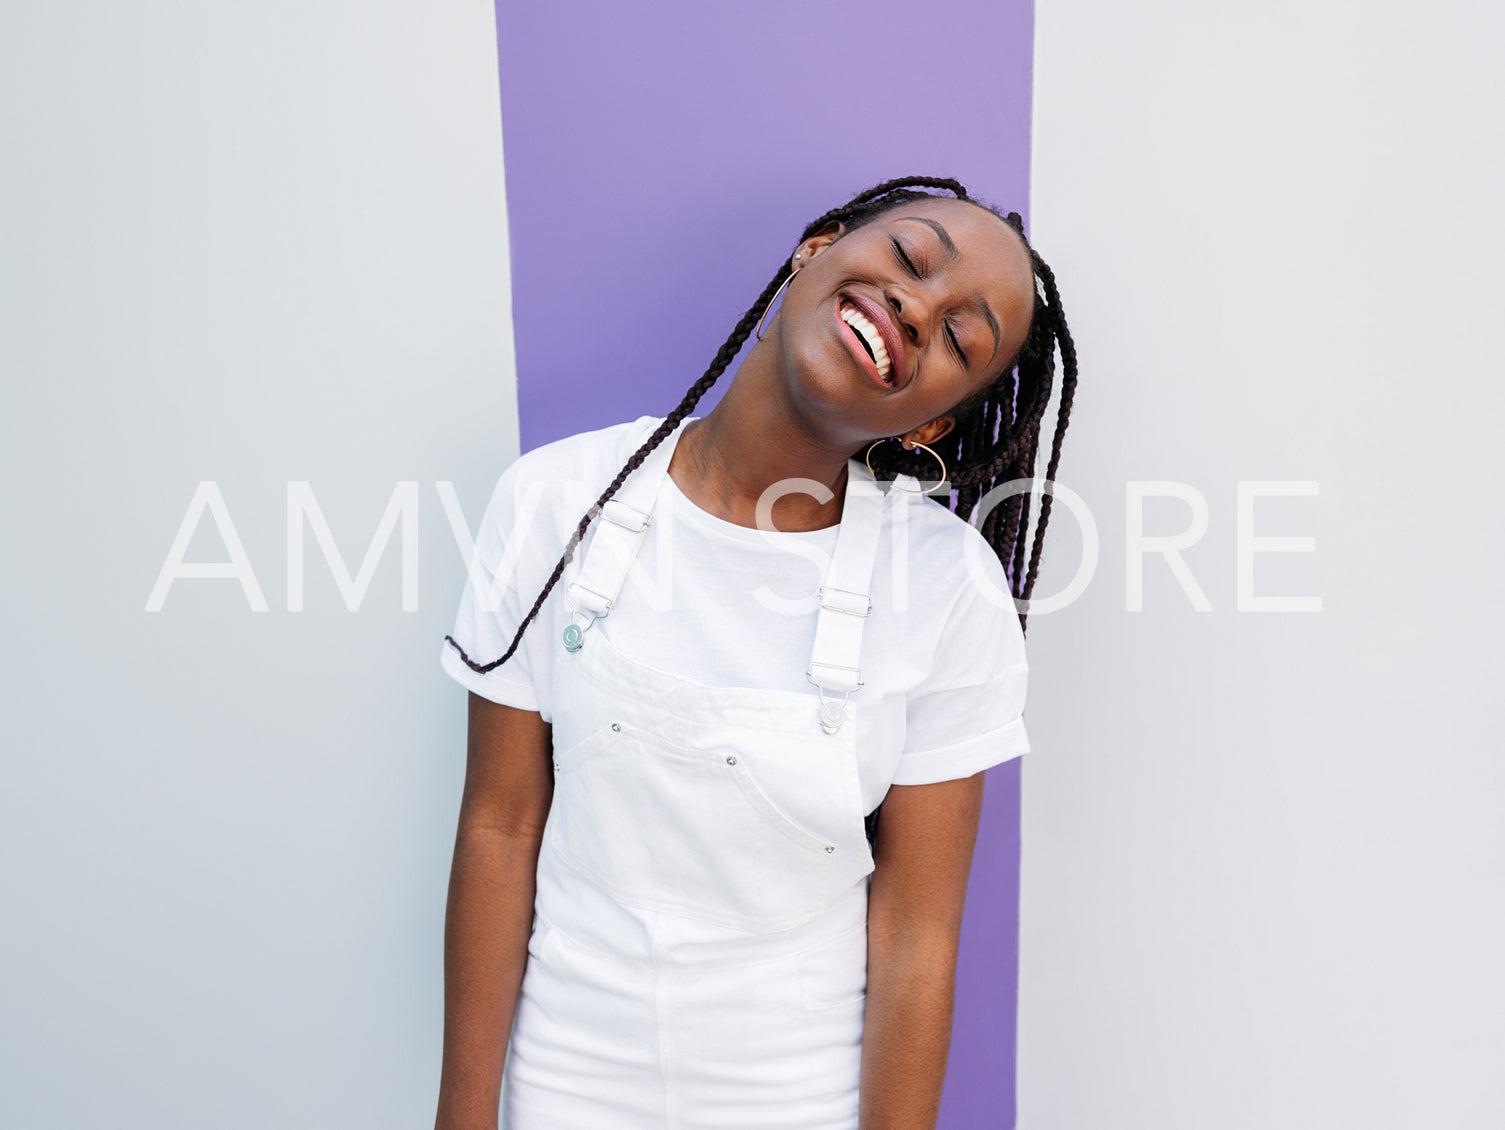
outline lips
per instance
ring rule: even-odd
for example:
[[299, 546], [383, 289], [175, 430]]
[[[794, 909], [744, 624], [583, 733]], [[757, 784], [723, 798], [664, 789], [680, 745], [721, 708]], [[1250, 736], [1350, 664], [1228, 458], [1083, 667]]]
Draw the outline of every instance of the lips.
[[[907, 377], [902, 340], [885, 306], [859, 293], [847, 293], [842, 295], [841, 302], [855, 308], [879, 334], [890, 365], [888, 380], [882, 381], [887, 387], [898, 388], [907, 383]], [[872, 363], [873, 359], [866, 348], [859, 344], [857, 348]], [[861, 342], [861, 338], [856, 329], [848, 326], [846, 330]], [[876, 363], [873, 368], [876, 375]]]

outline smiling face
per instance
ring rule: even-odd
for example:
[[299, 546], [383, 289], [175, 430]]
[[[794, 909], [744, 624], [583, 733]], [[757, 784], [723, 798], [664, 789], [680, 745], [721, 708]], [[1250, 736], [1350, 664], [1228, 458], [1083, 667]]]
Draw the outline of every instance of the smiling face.
[[1023, 342], [1033, 310], [1035, 292], [1032, 267], [1023, 241], [1006, 223], [987, 210], [966, 201], [936, 198], [902, 204], [851, 230], [822, 232], [799, 245], [798, 274], [789, 284], [775, 322], [774, 345], [781, 353], [793, 396], [816, 426], [836, 443], [856, 445], [879, 437], [912, 433], [923, 443], [940, 437], [952, 426], [948, 414], [960, 401], [996, 380]]

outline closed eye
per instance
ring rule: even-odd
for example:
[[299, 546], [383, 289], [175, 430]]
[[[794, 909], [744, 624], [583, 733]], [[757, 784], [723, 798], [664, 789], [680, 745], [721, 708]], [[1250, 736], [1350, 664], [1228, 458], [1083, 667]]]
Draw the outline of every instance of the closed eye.
[[945, 326], [946, 332], [952, 346], [964, 367], [968, 366], [968, 360], [950, 323], [948, 321]]
[[897, 258], [904, 267], [914, 278], [919, 279], [923, 277], [920, 272], [903, 247], [896, 239], [890, 238], [890, 242]]

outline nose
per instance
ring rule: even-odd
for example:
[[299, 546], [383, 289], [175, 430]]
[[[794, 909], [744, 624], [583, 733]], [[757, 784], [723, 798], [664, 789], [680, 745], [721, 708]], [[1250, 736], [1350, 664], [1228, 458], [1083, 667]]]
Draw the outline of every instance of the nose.
[[921, 290], [914, 290], [895, 282], [886, 288], [885, 297], [892, 311], [897, 326], [910, 343], [923, 348], [927, 340], [930, 326], [930, 302]]

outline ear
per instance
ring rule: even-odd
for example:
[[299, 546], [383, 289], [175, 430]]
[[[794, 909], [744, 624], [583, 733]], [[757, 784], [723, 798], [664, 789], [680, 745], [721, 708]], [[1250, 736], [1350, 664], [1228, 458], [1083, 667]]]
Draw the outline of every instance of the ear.
[[796, 261], [791, 258], [791, 267], [800, 268], [846, 233], [845, 225], [839, 221], [832, 221], [814, 235], [805, 240], [795, 248], [795, 253], [801, 257]]
[[937, 418], [906, 433], [901, 438], [906, 447], [916, 443], [928, 445], [945, 436], [953, 429], [955, 421], [953, 416], [946, 415]]

